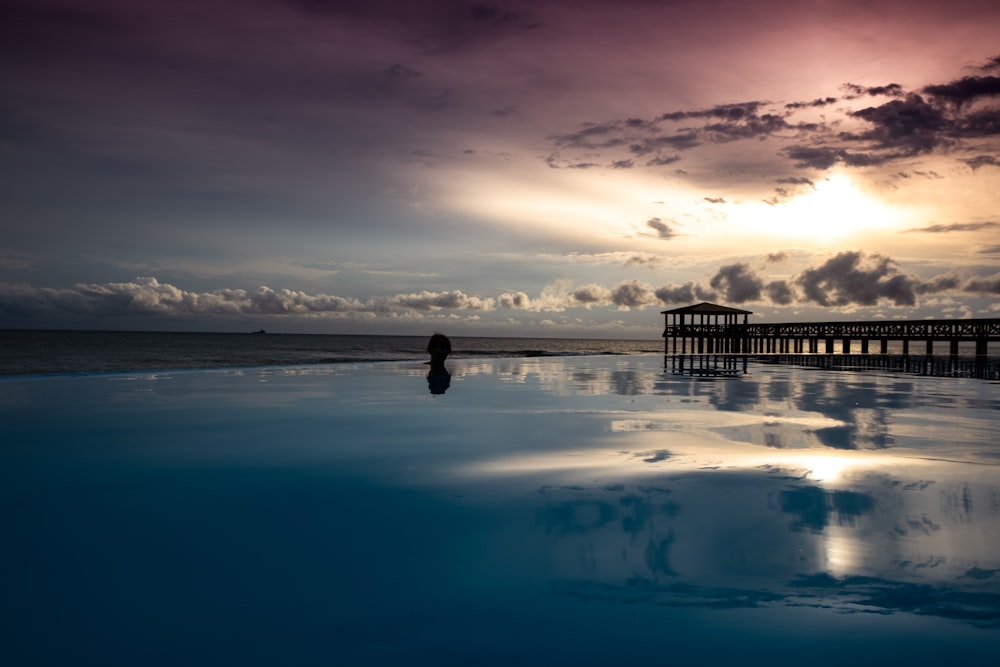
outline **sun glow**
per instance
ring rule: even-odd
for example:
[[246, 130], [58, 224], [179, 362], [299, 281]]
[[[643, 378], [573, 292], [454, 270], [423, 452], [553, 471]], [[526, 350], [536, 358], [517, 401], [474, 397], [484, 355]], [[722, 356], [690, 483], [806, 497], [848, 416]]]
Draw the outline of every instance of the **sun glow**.
[[792, 239], [812, 239], [821, 241], [842, 238], [860, 233], [897, 227], [901, 224], [901, 212], [869, 196], [847, 177], [840, 174], [835, 174], [823, 180], [814, 183], [810, 190], [781, 203], [771, 205], [754, 203], [746, 208], [744, 221], [755, 233]]
[[507, 225], [590, 239], [601, 238], [606, 243], [622, 241], [632, 235], [636, 223], [651, 217], [647, 204], [663, 194], [643, 179], [607, 178], [598, 173], [588, 174], [579, 173], [571, 180], [561, 176], [559, 170], [547, 169], [543, 171], [531, 171], [528, 175], [498, 171], [474, 171], [449, 173], [442, 204], [448, 208], [464, 215]]

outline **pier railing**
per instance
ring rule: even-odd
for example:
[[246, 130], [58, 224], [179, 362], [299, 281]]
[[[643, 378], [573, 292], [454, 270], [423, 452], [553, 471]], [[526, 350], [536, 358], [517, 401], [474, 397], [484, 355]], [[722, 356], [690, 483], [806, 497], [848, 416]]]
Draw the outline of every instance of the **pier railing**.
[[852, 342], [859, 342], [861, 355], [872, 352], [871, 341], [878, 344], [877, 353], [888, 354], [890, 343], [900, 343], [904, 355], [911, 353], [910, 344], [924, 342], [924, 354], [933, 355], [934, 342], [947, 342], [949, 355], [958, 355], [960, 343], [973, 344], [975, 356], [987, 356], [989, 342], [1000, 342], [1000, 318], [977, 319], [850, 322], [819, 322], [667, 325], [664, 331], [666, 353], [711, 353], [835, 353], [852, 353]]

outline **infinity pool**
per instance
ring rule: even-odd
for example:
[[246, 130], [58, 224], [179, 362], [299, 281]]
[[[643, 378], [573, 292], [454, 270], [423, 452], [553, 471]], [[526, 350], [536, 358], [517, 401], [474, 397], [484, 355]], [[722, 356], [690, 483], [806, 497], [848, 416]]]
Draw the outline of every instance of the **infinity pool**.
[[456, 360], [444, 384], [422, 365], [390, 363], [266, 369], [0, 378], [0, 663], [7, 665], [257, 665], [724, 664], [928, 664], [995, 660], [1000, 639], [1000, 385], [981, 380], [851, 372], [750, 364], [746, 373], [693, 376], [664, 370], [662, 356]]

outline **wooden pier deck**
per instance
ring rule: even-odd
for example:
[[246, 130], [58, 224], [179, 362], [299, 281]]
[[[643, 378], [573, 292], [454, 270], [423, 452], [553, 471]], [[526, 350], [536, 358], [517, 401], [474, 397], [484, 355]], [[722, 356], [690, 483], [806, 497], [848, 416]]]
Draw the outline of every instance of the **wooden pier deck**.
[[936, 343], [940, 352], [942, 343], [950, 356], [958, 356], [966, 346], [965, 353], [979, 357], [987, 357], [990, 342], [1000, 342], [1000, 318], [949, 320], [918, 320], [906, 321], [888, 320], [843, 322], [748, 323], [748, 317], [752, 312], [706, 303], [663, 312], [667, 321], [664, 332], [666, 354], [723, 354], [738, 353], [761, 354], [888, 354], [892, 344], [894, 353], [905, 355], [916, 354], [934, 355]]

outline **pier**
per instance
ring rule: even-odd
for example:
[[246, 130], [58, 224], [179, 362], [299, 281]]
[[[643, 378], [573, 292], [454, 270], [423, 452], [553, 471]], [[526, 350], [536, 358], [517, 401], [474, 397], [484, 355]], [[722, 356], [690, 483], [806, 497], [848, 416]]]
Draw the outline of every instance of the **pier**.
[[936, 350], [945, 349], [950, 356], [957, 357], [963, 349], [978, 358], [987, 358], [989, 342], [1000, 342], [1000, 318], [949, 320], [803, 322], [781, 323], [749, 323], [750, 311], [705, 302], [662, 312], [665, 317], [665, 354], [875, 354], [886, 355], [892, 353], [906, 356], [912, 354], [934, 355]]

